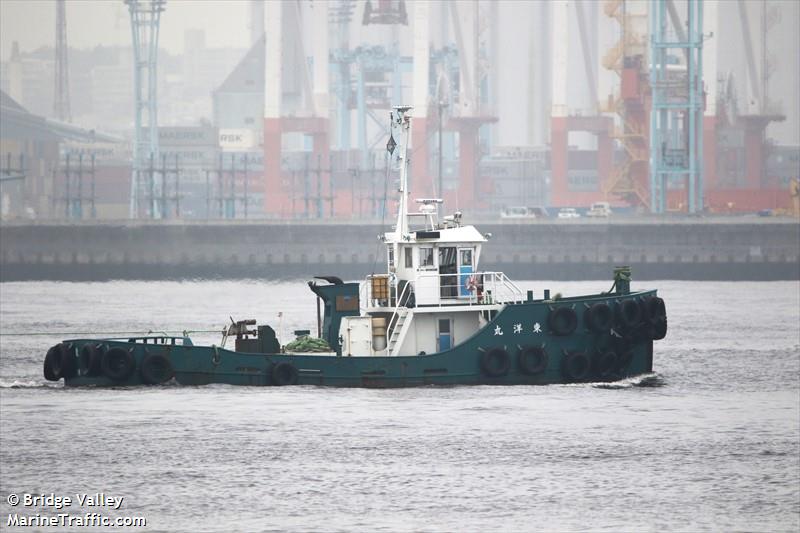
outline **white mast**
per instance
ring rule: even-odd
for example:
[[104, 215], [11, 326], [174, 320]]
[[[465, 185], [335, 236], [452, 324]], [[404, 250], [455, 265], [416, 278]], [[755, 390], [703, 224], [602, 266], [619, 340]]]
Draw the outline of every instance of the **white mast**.
[[408, 148], [411, 142], [411, 119], [409, 111], [413, 108], [409, 106], [395, 106], [395, 114], [393, 118], [392, 129], [393, 131], [395, 126], [399, 126], [402, 133], [400, 142], [398, 158], [400, 163], [400, 176], [399, 191], [400, 195], [398, 209], [397, 221], [395, 233], [395, 243], [402, 242], [408, 233], [408, 218], [407, 214], [408, 206], [408, 168], [409, 164], [408, 155]]

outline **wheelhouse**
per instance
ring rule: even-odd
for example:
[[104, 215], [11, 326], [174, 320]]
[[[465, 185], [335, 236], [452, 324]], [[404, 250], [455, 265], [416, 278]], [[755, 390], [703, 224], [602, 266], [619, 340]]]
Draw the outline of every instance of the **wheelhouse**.
[[446, 351], [474, 334], [490, 320], [506, 303], [523, 301], [523, 292], [501, 272], [480, 271], [481, 247], [492, 236], [481, 234], [474, 226], [463, 224], [460, 211], [440, 218], [441, 198], [417, 198], [418, 211], [408, 211], [407, 170], [407, 156], [409, 119], [406, 108], [398, 108], [392, 131], [399, 130], [401, 142], [395, 156], [400, 168], [400, 196], [396, 223], [392, 230], [380, 236], [386, 247], [386, 273], [367, 276], [360, 288], [361, 316], [343, 317], [340, 329], [343, 355], [415, 355]]

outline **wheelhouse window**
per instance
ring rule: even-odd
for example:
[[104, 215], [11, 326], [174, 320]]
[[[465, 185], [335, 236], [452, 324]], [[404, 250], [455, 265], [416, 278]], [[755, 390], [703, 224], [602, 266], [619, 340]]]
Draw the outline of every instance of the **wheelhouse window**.
[[394, 270], [394, 253], [392, 248], [388, 248], [388, 262], [389, 270], [392, 271]]
[[439, 263], [440, 285], [440, 296], [443, 298], [452, 298], [457, 296], [458, 285], [457, 270], [457, 251], [456, 247], [439, 247]]
[[408, 247], [407, 246], [404, 250], [405, 267], [408, 268], [412, 268], [413, 266], [413, 252], [412, 248]]
[[460, 262], [461, 266], [473, 266], [473, 249], [461, 249], [460, 252]]
[[420, 267], [430, 267], [434, 266], [434, 251], [432, 247], [422, 247], [419, 249], [420, 259]]

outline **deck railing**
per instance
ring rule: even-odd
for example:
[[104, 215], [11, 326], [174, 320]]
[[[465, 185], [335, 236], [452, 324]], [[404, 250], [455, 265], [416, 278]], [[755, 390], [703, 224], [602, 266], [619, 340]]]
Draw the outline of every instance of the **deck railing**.
[[368, 275], [360, 290], [361, 300], [367, 308], [382, 307], [388, 308], [463, 305], [486, 305], [519, 302], [524, 301], [524, 292], [502, 272], [450, 273], [442, 274], [435, 271], [419, 271], [414, 280], [407, 282], [397, 280], [395, 276], [381, 275]]
[[120, 341], [130, 343], [160, 345], [178, 345], [191, 346], [193, 341], [187, 336], [179, 336], [163, 335], [159, 336], [145, 335], [147, 336], [125, 337], [115, 337], [103, 339], [101, 340], [116, 341]]

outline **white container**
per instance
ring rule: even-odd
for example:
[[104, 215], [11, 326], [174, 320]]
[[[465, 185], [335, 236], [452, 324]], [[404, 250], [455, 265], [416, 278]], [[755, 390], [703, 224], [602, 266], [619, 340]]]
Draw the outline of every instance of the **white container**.
[[351, 316], [347, 317], [343, 317], [340, 329], [340, 335], [342, 338], [342, 356], [368, 356], [373, 354], [372, 347], [372, 330], [371, 317]]

